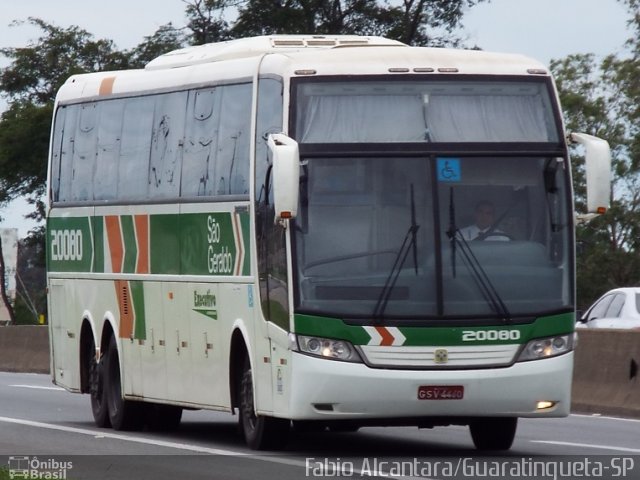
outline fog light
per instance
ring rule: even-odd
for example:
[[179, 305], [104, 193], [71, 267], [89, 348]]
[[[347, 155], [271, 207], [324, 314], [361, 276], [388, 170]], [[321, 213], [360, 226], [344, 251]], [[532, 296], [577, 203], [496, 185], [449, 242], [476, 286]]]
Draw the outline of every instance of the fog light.
[[557, 402], [551, 401], [538, 401], [536, 405], [536, 410], [546, 410], [555, 407], [556, 403]]

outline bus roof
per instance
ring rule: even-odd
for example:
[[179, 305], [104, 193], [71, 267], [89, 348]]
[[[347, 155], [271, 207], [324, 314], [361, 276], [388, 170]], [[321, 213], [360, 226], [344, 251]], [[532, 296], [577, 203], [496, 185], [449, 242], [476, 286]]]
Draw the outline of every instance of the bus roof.
[[69, 102], [113, 95], [125, 95], [203, 85], [241, 79], [251, 80], [259, 67], [262, 73], [279, 75], [285, 77], [316, 75], [449, 74], [492, 75], [549, 75], [545, 65], [522, 55], [494, 53], [481, 51], [439, 48], [411, 47], [399, 42], [379, 37], [345, 36], [274, 35], [241, 39], [175, 50], [152, 60], [144, 69], [83, 74], [70, 77], [56, 97], [59, 102]]
[[306, 50], [330, 49], [342, 47], [385, 46], [407, 46], [403, 43], [381, 37], [369, 36], [340, 35], [332, 36], [302, 35], [273, 35], [271, 36], [262, 36], [239, 39], [190, 47], [172, 51], [158, 57], [147, 64], [145, 70], [153, 70], [180, 67], [227, 60], [257, 56], [270, 53], [298, 52]]

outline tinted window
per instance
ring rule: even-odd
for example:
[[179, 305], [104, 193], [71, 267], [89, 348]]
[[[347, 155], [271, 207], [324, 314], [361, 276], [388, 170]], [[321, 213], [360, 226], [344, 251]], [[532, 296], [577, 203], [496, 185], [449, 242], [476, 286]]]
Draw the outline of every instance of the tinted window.
[[149, 156], [154, 107], [153, 97], [142, 97], [144, 98], [127, 99], [125, 106], [123, 122], [123, 131], [118, 169], [119, 173], [118, 198], [124, 199], [146, 198], [148, 186], [147, 175], [149, 164]]
[[72, 201], [84, 201], [93, 199], [92, 186], [96, 152], [97, 136], [97, 118], [99, 109], [99, 105], [95, 102], [82, 105], [79, 112], [79, 122], [73, 147], [72, 164], [72, 180], [69, 199]]
[[314, 81], [299, 83], [297, 88], [296, 135], [299, 142], [312, 143], [424, 142], [557, 142], [557, 130], [546, 84], [542, 82], [436, 81]]
[[109, 200], [117, 198], [118, 190], [118, 171], [117, 167], [120, 153], [121, 138], [125, 101], [121, 99], [116, 101], [102, 102], [100, 110], [100, 120], [98, 128], [97, 149], [93, 183], [94, 200]]
[[620, 317], [621, 312], [625, 302], [626, 296], [625, 294], [620, 293], [616, 294], [606, 311], [605, 316], [607, 318], [616, 318]]
[[57, 110], [54, 122], [54, 128], [51, 152], [51, 193], [53, 201], [58, 201], [60, 196], [60, 168], [62, 152], [62, 145], [65, 128], [65, 122], [67, 107], [62, 107]]
[[588, 315], [588, 320], [591, 320], [600, 318], [604, 318], [606, 310], [613, 299], [614, 295], [611, 294], [606, 296], [596, 303], [592, 308]]
[[248, 194], [249, 188], [249, 157], [251, 122], [251, 84], [231, 85], [222, 87], [221, 104], [220, 112], [221, 118], [216, 156], [215, 195], [236, 194]]
[[251, 83], [137, 97], [116, 99], [60, 107], [57, 112], [52, 143], [51, 172], [52, 198], [54, 202], [76, 202], [113, 200], [122, 201], [143, 201], [149, 199], [175, 199], [183, 197], [248, 194], [252, 96]]
[[219, 117], [219, 100], [218, 89], [213, 89], [200, 90], [190, 93], [189, 104], [187, 116], [181, 187], [181, 195], [185, 197], [200, 196], [209, 196], [214, 194], [215, 159], [217, 144]]
[[180, 175], [182, 148], [181, 148], [184, 131], [185, 108], [187, 96], [187, 91], [155, 96], [155, 108], [151, 141], [150, 163], [148, 171], [149, 198], [175, 198], [179, 196], [180, 188]]

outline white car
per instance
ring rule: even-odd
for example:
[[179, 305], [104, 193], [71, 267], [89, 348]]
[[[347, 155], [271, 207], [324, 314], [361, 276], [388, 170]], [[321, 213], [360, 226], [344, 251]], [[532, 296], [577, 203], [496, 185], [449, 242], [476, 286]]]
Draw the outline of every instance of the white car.
[[596, 328], [633, 329], [640, 329], [640, 288], [618, 288], [607, 292], [594, 303], [581, 318], [577, 327]]

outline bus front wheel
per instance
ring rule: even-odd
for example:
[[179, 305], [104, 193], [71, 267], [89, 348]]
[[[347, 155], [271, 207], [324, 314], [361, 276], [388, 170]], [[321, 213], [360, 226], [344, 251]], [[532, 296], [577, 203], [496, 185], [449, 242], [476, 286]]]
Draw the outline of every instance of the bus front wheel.
[[255, 413], [253, 384], [251, 367], [249, 358], [246, 356], [239, 384], [239, 418], [240, 428], [247, 444], [251, 449], [258, 450], [278, 450], [284, 448], [287, 442], [290, 424], [289, 420], [259, 415]]
[[507, 450], [511, 448], [514, 440], [517, 427], [518, 417], [498, 417], [494, 418], [480, 418], [471, 422], [469, 426], [471, 435], [475, 446], [478, 450]]

